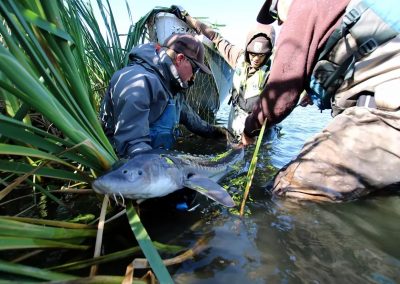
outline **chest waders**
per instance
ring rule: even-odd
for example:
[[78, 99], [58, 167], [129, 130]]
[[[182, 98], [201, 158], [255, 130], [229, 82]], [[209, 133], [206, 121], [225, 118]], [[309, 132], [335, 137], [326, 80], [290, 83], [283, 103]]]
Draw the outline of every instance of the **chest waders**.
[[[176, 98], [169, 98], [168, 104], [162, 114], [157, 120], [150, 124], [150, 135], [152, 148], [161, 148], [169, 150], [174, 146], [176, 139], [180, 136], [179, 125], [181, 106]], [[183, 188], [162, 198], [163, 202], [162, 202], [156, 206], [162, 206], [173, 207], [179, 211], [192, 211], [199, 205], [194, 203], [197, 193], [193, 190], [187, 188]]]
[[179, 134], [179, 130], [180, 110], [180, 106], [179, 106], [176, 98], [170, 98], [166, 107], [162, 114], [157, 120], [150, 124], [150, 132], [151, 144], [152, 148], [161, 148], [169, 150], [173, 147]]

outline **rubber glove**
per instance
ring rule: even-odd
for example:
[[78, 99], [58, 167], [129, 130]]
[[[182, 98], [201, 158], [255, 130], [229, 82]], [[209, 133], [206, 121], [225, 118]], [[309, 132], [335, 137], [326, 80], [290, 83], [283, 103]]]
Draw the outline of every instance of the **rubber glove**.
[[171, 5], [171, 9], [170, 13], [174, 14], [175, 16], [185, 22], [186, 22], [186, 16], [188, 16], [189, 15], [187, 11], [181, 6], [177, 5]]

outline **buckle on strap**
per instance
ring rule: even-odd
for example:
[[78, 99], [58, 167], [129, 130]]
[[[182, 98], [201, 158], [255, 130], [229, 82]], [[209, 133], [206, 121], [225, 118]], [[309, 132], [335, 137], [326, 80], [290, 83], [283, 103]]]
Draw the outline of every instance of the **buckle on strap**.
[[379, 45], [377, 41], [373, 38], [370, 38], [365, 42], [360, 45], [358, 49], [358, 53], [359, 52], [361, 56], [364, 56], [372, 52], [377, 49], [378, 45]]
[[368, 5], [367, 5], [362, 2], [361, 2], [356, 5], [350, 10], [346, 11], [344, 15], [342, 20], [341, 29], [342, 35], [344, 35], [361, 17], [364, 12], [368, 9]]
[[352, 8], [351, 10], [346, 13], [345, 14], [343, 18], [343, 22], [345, 26], [349, 26], [354, 23], [360, 18], [362, 13], [356, 8]]

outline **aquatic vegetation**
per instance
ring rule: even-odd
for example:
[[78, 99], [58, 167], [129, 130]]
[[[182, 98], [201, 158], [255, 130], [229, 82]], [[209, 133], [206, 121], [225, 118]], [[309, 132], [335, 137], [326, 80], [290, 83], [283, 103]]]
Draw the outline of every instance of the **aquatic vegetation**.
[[[12, 275], [11, 279], [65, 280], [81, 278], [47, 270], [46, 263], [41, 261], [43, 267], [33, 267], [38, 263], [30, 260], [50, 248], [90, 250], [97, 231], [91, 225], [81, 228], [78, 235], [74, 229], [67, 229], [77, 223], [57, 221], [57, 214], [49, 213], [54, 204], [71, 215], [79, 210], [72, 204], [83, 199], [89, 201], [90, 183], [93, 179], [116, 162], [117, 157], [102, 129], [97, 116], [99, 103], [112, 74], [126, 63], [125, 51], [134, 45], [130, 40], [122, 47], [109, 0], [95, 2], [101, 14], [101, 20], [96, 17], [90, 4], [83, 0], [61, 1], [16, 1], [6, 0], [0, 2], [0, 155], [1, 182], [5, 187], [0, 191], [1, 215], [17, 215], [35, 217], [31, 219], [20, 219], [16, 221], [0, 220], [3, 225], [0, 236], [3, 251], [7, 251], [2, 257], [0, 268], [2, 272]], [[168, 273], [157, 275], [159, 271], [167, 271], [159, 260], [153, 270], [160, 280], [170, 280]], [[102, 33], [99, 24], [102, 20], [107, 32]], [[150, 243], [142, 249], [156, 251]], [[16, 249], [25, 251], [23, 256], [17, 257]], [[140, 237], [149, 238], [142, 227]], [[22, 208], [14, 205], [23, 197]], [[30, 222], [44, 222], [39, 225], [31, 225]], [[55, 240], [56, 236], [62, 236], [62, 241]], [[99, 206], [99, 200], [94, 198], [95, 205]], [[42, 232], [35, 237], [32, 232]], [[103, 210], [111, 214], [113, 210]], [[111, 284], [116, 280], [109, 278]], [[93, 211], [98, 216], [99, 212]]]
[[[4, 187], [0, 192], [0, 221], [3, 225], [0, 235], [2, 241], [0, 270], [17, 282], [29, 280], [44, 281], [64, 281], [80, 279], [84, 282], [122, 283], [124, 277], [96, 276], [97, 264], [133, 255], [138, 249], [110, 256], [90, 255], [92, 250], [100, 253], [103, 224], [126, 213], [108, 205], [108, 197], [104, 198], [101, 212], [101, 199], [90, 189], [90, 182], [117, 163], [117, 157], [102, 129], [97, 116], [100, 101], [113, 73], [127, 63], [126, 51], [142, 41], [149, 39], [147, 31], [143, 30], [144, 22], [133, 23], [128, 1], [126, 5], [131, 25], [125, 44], [121, 44], [120, 33], [117, 29], [110, 1], [106, 0], [89, 1], [82, 0], [60, 1], [19, 1], [5, 0], [0, 2], [0, 168], [0, 181]], [[167, 251], [151, 241], [133, 205], [129, 202], [127, 209], [132, 228], [140, 247], [140, 252], [145, 254], [158, 281], [165, 283], [173, 282], [158, 253]], [[61, 273], [60, 263], [66, 262], [70, 273], [83, 268], [92, 267], [90, 277], [84, 277]], [[85, 252], [81, 259], [63, 259], [71, 249]], [[213, 98], [212, 108], [218, 108], [218, 97], [210, 96], [209, 92], [202, 91], [205, 98]], [[125, 276], [137, 284], [143, 281], [133, 277], [133, 269]], [[4, 215], [31, 217], [9, 221]], [[58, 253], [52, 258], [46, 255], [50, 250]], [[210, 78], [203, 78], [203, 87], [210, 83]], [[155, 276], [149, 275], [146, 281], [155, 281]], [[100, 17], [95, 15], [94, 8], [99, 9]], [[31, 234], [40, 231], [40, 236]], [[97, 231], [93, 224], [99, 224]], [[202, 104], [196, 108], [202, 110]], [[100, 29], [103, 24], [105, 32]]]

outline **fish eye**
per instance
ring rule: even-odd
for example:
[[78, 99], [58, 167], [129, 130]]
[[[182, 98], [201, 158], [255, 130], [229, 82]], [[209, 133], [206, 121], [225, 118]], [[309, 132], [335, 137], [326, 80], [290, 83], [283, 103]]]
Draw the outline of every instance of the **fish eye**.
[[144, 173], [140, 170], [139, 169], [138, 174], [139, 176], [143, 174]]
[[128, 170], [123, 170], [122, 172], [123, 174], [127, 174], [128, 172]]

